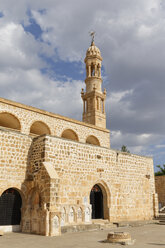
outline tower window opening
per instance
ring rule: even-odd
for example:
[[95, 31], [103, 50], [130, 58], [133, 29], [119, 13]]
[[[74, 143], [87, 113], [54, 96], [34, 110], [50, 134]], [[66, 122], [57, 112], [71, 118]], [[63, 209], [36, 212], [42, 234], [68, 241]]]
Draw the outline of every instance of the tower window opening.
[[95, 68], [93, 64], [91, 66], [91, 76], [95, 76]]
[[101, 69], [99, 64], [98, 63], [97, 70], [97, 76], [100, 77], [101, 77]]

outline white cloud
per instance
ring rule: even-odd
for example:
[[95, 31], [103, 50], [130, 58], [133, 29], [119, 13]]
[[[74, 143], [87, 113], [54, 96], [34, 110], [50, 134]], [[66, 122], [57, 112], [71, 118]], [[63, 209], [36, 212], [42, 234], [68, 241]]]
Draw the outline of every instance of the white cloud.
[[36, 40], [34, 40], [33, 36], [25, 32], [23, 28], [20, 24], [16, 24], [12, 22], [8, 22], [10, 23], [0, 26], [0, 63], [1, 69], [6, 67], [11, 68], [22, 68], [26, 69], [36, 67], [34, 68], [39, 68], [44, 63], [40, 60], [38, 56], [40, 45]]
[[50, 111], [63, 115], [81, 120], [82, 106], [80, 96], [81, 89], [84, 83], [81, 81], [75, 81], [75, 80], [63, 82], [61, 81], [52, 80], [47, 77], [42, 75], [39, 70], [34, 69], [25, 71], [21, 69], [20, 70], [10, 71], [7, 76], [7, 73], [0, 73], [0, 78], [4, 80], [0, 81], [0, 88], [2, 89], [1, 93], [3, 97], [9, 99]]

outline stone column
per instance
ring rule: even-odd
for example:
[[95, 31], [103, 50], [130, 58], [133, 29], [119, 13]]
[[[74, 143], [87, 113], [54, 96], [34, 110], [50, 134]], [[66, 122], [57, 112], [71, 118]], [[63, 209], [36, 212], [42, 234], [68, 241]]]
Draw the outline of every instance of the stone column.
[[91, 65], [89, 65], [88, 70], [88, 77], [91, 77]]
[[94, 68], [95, 66], [95, 76], [97, 76], [97, 64], [95, 64]]

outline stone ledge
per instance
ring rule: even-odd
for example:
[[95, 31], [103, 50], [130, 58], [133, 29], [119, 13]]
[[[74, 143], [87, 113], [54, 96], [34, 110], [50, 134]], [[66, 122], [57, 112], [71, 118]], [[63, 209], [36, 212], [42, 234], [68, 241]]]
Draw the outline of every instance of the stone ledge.
[[155, 224], [159, 223], [159, 220], [145, 220], [143, 221], [128, 221], [118, 222], [114, 222], [112, 223], [118, 226], [116, 227], [135, 227], [142, 226], [150, 224]]
[[100, 230], [100, 225], [98, 224], [81, 224], [79, 225], [70, 225], [61, 227], [61, 232], [62, 234], [67, 233], [79, 232], [88, 231]]

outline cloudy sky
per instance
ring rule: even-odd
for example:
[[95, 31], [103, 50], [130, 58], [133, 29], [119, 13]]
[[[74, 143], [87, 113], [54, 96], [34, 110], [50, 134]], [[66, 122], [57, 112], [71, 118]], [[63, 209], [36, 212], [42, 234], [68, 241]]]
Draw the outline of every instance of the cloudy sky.
[[156, 0], [58, 0], [0, 0], [0, 97], [10, 99], [73, 118], [81, 120], [82, 110], [82, 103], [80, 95], [81, 88], [84, 87], [85, 71], [84, 59], [86, 51], [90, 44], [89, 30], [96, 30], [95, 44], [100, 48], [103, 59], [102, 73], [103, 77], [103, 85], [107, 90], [106, 110], [107, 116], [107, 128], [111, 130], [111, 147], [119, 150], [124, 143], [132, 153], [153, 156], [155, 165], [165, 163], [165, 48], [165, 1]]

